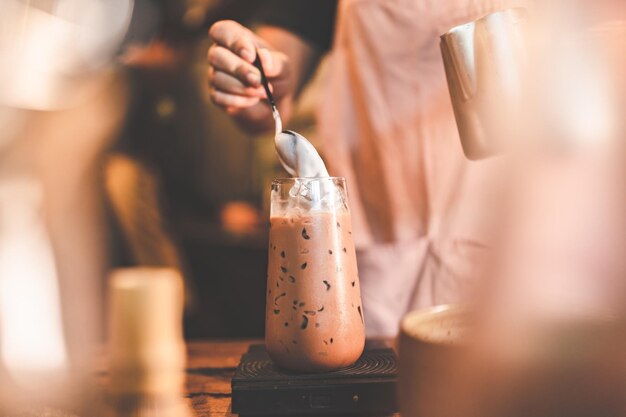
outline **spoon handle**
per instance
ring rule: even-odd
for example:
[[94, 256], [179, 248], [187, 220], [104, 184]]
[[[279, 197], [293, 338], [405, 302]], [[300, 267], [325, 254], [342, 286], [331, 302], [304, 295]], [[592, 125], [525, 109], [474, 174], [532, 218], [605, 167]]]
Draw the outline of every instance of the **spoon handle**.
[[255, 60], [253, 64], [256, 68], [258, 68], [260, 72], [262, 84], [265, 90], [269, 104], [270, 104], [274, 113], [276, 113], [276, 105], [272, 94], [270, 90], [268, 82], [261, 62], [260, 57], [257, 51]]

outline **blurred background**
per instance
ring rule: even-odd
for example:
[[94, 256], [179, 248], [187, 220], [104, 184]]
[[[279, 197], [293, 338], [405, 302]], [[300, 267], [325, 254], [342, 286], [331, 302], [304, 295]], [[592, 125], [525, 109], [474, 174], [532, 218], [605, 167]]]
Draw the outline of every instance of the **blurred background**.
[[[227, 18], [250, 24], [264, 1], [163, 0], [67, 1], [43, 0], [24, 1], [12, 0], [0, 4], [0, 85], [0, 188], [3, 200], [1, 222], [5, 225], [23, 222], [25, 229], [14, 228], [17, 236], [39, 224], [41, 254], [23, 255], [38, 261], [46, 251], [67, 289], [60, 289], [66, 300], [73, 293], [98, 305], [102, 288], [86, 288], [85, 273], [104, 281], [104, 271], [116, 267], [146, 265], [176, 266], [183, 270], [188, 291], [185, 330], [187, 338], [262, 336], [264, 327], [264, 301], [265, 283], [269, 182], [283, 175], [275, 157], [271, 136], [251, 136], [237, 129], [229, 118], [209, 102], [206, 75], [207, 31], [213, 21]], [[323, 73], [323, 66], [303, 94], [291, 126], [316, 142], [312, 113]], [[2, 228], [4, 239], [12, 241], [7, 227]], [[41, 284], [41, 277], [23, 287]], [[18, 272], [21, 261], [12, 255]]]

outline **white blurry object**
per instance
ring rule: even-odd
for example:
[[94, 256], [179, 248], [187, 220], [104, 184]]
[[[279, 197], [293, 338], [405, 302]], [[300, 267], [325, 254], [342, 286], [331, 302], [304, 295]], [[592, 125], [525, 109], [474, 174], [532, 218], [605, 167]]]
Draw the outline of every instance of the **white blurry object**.
[[0, 183], [0, 369], [4, 368], [9, 377], [9, 388], [0, 380], [0, 401], [4, 406], [15, 389], [36, 392], [45, 388], [46, 392], [57, 392], [69, 366], [62, 322], [59, 284], [51, 244], [40, 212], [43, 196], [42, 186], [34, 180], [19, 179]]
[[619, 99], [625, 93], [618, 88], [623, 75], [623, 65], [616, 65], [616, 61], [625, 56], [623, 39], [626, 34], [626, 21], [615, 20], [591, 26], [576, 27], [569, 32], [565, 31], [561, 34], [564, 38], [553, 40], [557, 46], [550, 49], [550, 64], [545, 66], [542, 84], [552, 86], [549, 90], [538, 93], [536, 102], [542, 102], [543, 123], [547, 126], [551, 136], [564, 139], [568, 144], [580, 147], [599, 146], [608, 146], [610, 141], [620, 140], [619, 126], [622, 112]]
[[169, 268], [129, 268], [114, 271], [110, 278], [109, 330], [109, 350], [111, 377], [111, 382], [109, 386], [110, 398], [115, 415], [156, 416], [160, 414], [184, 416], [190, 412], [183, 399], [185, 361], [186, 357], [182, 329], [183, 307], [184, 302], [183, 279], [177, 270]]
[[63, 0], [39, 1], [3, 0], [0, 4], [0, 105], [12, 107], [45, 110], [66, 107], [79, 98], [80, 89], [76, 88], [77, 83], [109, 62], [125, 36], [132, 14], [133, 0]]

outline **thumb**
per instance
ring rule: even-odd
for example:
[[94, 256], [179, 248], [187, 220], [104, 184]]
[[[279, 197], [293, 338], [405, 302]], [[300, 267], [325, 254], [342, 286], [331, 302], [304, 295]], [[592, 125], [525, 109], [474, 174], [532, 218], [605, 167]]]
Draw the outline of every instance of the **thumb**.
[[271, 51], [266, 48], [259, 48], [258, 53], [262, 64], [266, 74], [268, 78], [273, 78], [282, 75], [284, 69], [285, 55], [281, 53], [275, 51]]

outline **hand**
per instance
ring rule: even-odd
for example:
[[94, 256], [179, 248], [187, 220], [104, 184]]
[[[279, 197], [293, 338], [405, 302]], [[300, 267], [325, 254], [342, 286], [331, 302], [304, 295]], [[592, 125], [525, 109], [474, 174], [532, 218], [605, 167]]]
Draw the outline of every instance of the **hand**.
[[265, 42], [251, 31], [234, 21], [224, 20], [213, 24], [209, 31], [209, 35], [213, 43], [208, 52], [209, 71], [208, 76], [210, 87], [211, 100], [231, 114], [238, 114], [257, 105], [266, 95], [261, 83], [260, 71], [253, 65], [257, 50], [275, 99], [278, 102], [293, 91], [289, 75], [289, 63], [286, 55], [270, 49]]

